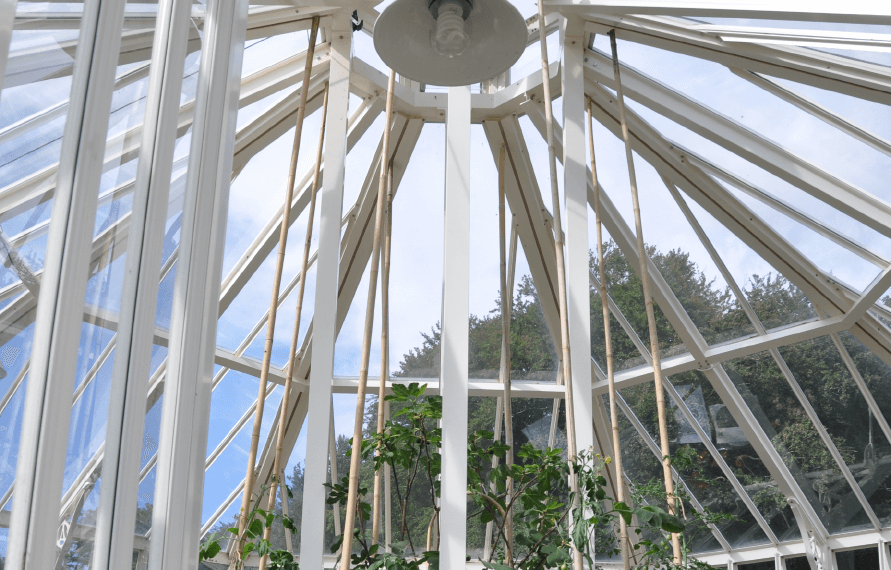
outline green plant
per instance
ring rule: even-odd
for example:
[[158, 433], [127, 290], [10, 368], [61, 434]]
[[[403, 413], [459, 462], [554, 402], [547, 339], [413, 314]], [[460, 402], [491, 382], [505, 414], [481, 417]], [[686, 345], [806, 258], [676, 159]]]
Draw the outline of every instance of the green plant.
[[[202, 561], [214, 558], [222, 549], [220, 541], [225, 539], [227, 533], [229, 539], [240, 542], [240, 547], [235, 566], [235, 570], [241, 570], [244, 566], [245, 559], [253, 552], [262, 557], [268, 555], [270, 564], [266, 567], [272, 570], [299, 570], [299, 566], [292, 553], [286, 550], [280, 550], [274, 549], [269, 541], [263, 538], [264, 530], [272, 527], [276, 519], [280, 519], [284, 527], [292, 531], [296, 530], [294, 523], [289, 517], [261, 509], [257, 505], [269, 489], [268, 485], [262, 485], [258, 494], [251, 502], [251, 510], [247, 518], [247, 522], [242, 539], [239, 541], [239, 535], [238, 528], [234, 526], [229, 528], [223, 533], [213, 533], [201, 544], [199, 552], [199, 560]], [[286, 485], [287, 492], [290, 498], [291, 492]]]
[[[563, 459], [561, 449], [539, 449], [527, 442], [518, 449], [512, 466], [501, 460], [493, 469], [493, 456], [502, 460], [512, 451], [489, 431], [479, 430], [468, 437], [468, 495], [478, 509], [468, 516], [483, 524], [492, 522], [495, 535], [493, 555], [484, 565], [495, 570], [538, 570], [569, 567], [573, 547], [578, 549], [593, 568], [595, 552], [604, 551], [604, 541], [597, 542], [597, 531], [616, 525], [620, 516], [630, 525], [635, 519], [640, 526], [631, 527], [640, 538], [634, 545], [641, 568], [690, 569], [709, 568], [691, 557], [689, 543], [707, 526], [728, 520], [729, 515], [716, 515], [707, 511], [692, 514], [684, 520], [665, 511], [665, 491], [655, 479], [632, 494], [634, 506], [614, 501], [605, 493], [606, 481], [603, 472], [610, 460], [585, 450], [572, 462]], [[400, 541], [390, 545], [391, 553], [369, 539], [366, 529], [373, 509], [367, 501], [368, 487], [360, 484], [356, 528], [352, 530], [359, 548], [351, 554], [352, 566], [368, 569], [418, 570], [423, 563], [438, 568], [438, 547], [432, 537], [438, 518], [441, 430], [435, 424], [442, 416], [442, 398], [425, 395], [426, 385], [413, 384], [393, 386], [393, 395], [386, 397], [396, 410], [381, 434], [372, 434], [362, 442], [363, 459], [370, 460], [379, 443], [381, 453], [372, 457], [376, 470], [388, 464], [393, 470], [400, 518]], [[423, 507], [428, 513], [426, 549], [419, 554], [407, 530], [407, 511], [414, 486], [421, 484], [423, 503], [413, 500], [412, 509]], [[328, 503], [346, 505], [349, 479], [344, 476], [340, 482], [329, 485]], [[685, 533], [682, 544], [684, 556], [681, 566], [673, 564], [669, 533]], [[681, 470], [691, 466], [696, 452], [683, 447], [676, 460]], [[507, 513], [512, 511], [513, 559], [506, 558]], [[567, 482], [572, 471], [579, 477], [579, 496], [573, 495]], [[689, 499], [682, 489], [675, 499], [680, 506]], [[342, 535], [331, 548], [335, 553], [342, 543]]]
[[[700, 511], [685, 507], [692, 499], [685, 486], [675, 483], [675, 492], [672, 498], [667, 497], [663, 481], [651, 478], [646, 484], [631, 486], [632, 502], [638, 506], [633, 510], [617, 502], [615, 507], [639, 539], [634, 547], [638, 554], [637, 567], [668, 570], [709, 569], [713, 567], [692, 557], [692, 545], [700, 534], [710, 532], [710, 527], [731, 522], [737, 518], [727, 513], [717, 513], [704, 508]], [[671, 459], [673, 467], [679, 472], [687, 471], [697, 463], [698, 455], [691, 447], [685, 446], [678, 449]], [[681, 548], [681, 564], [674, 563], [672, 546], [668, 536], [664, 533], [677, 533]], [[658, 505], [668, 505], [669, 499], [674, 503], [675, 511], [682, 514], [683, 519], [668, 513]], [[711, 485], [715, 482], [698, 476], [695, 480], [697, 484]], [[642, 524], [636, 527], [630, 525], [634, 517]], [[662, 529], [662, 533], [652, 533], [655, 528]]]
[[[433, 528], [438, 519], [439, 508], [436, 500], [440, 494], [439, 477], [441, 466], [441, 456], [438, 450], [442, 440], [442, 431], [436, 424], [442, 417], [442, 399], [437, 396], [424, 396], [427, 386], [413, 383], [409, 385], [393, 385], [393, 395], [385, 397], [396, 408], [381, 434], [373, 434], [362, 442], [361, 451], [364, 459], [373, 459], [376, 470], [388, 464], [392, 469], [401, 522], [399, 541], [390, 545], [392, 552], [386, 552], [367, 535], [366, 528], [372, 514], [371, 504], [361, 499], [369, 494], [367, 487], [360, 485], [356, 516], [358, 524], [353, 531], [359, 550], [350, 554], [353, 567], [370, 569], [417, 570], [423, 563], [429, 563], [430, 568], [438, 568], [438, 553], [432, 544]], [[419, 486], [424, 489], [432, 512], [427, 527], [427, 547], [419, 554], [408, 529], [407, 518], [412, 491]], [[328, 504], [347, 505], [349, 477], [345, 475], [339, 483], [325, 484], [329, 489]], [[331, 546], [331, 552], [338, 552], [343, 542], [343, 534]], [[372, 455], [380, 443], [381, 454]]]

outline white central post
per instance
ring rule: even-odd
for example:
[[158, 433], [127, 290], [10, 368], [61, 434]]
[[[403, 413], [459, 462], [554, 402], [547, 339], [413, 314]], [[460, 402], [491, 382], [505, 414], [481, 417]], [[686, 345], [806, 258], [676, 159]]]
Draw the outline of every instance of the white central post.
[[351, 30], [349, 14], [336, 14], [330, 31], [331, 49], [329, 100], [325, 140], [323, 181], [319, 201], [320, 221], [311, 361], [309, 403], [307, 421], [307, 445], [300, 548], [300, 563], [303, 568], [323, 568], [326, 497], [324, 485], [327, 481], [328, 463], [328, 435], [332, 407], [331, 400], [335, 342], [337, 333], [337, 300], [339, 265], [340, 235], [347, 140], [347, 121], [349, 105], [349, 83], [351, 67]]
[[444, 409], [449, 411], [443, 418], [440, 567], [444, 570], [465, 569], [466, 545], [467, 430], [468, 424], [469, 269], [470, 117], [471, 103], [470, 86], [449, 88], [446, 124], [445, 197], [443, 264], [443, 288], [441, 346], [441, 374], [440, 383]]
[[584, 49], [584, 24], [579, 18], [569, 17], [564, 21], [561, 33], [563, 44], [562, 88], [563, 102], [563, 153], [565, 205], [565, 240], [567, 307], [571, 353], [572, 385], [574, 400], [577, 451], [586, 450], [594, 444], [592, 416], [592, 399], [589, 265], [586, 140], [585, 136]]

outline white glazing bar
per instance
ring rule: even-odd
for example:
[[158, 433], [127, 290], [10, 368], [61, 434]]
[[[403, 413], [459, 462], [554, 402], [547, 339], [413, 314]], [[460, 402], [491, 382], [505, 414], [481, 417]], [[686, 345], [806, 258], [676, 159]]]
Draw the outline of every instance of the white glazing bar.
[[732, 73], [775, 95], [781, 99], [811, 114], [863, 143], [868, 145], [885, 154], [891, 156], [891, 143], [878, 135], [849, 121], [840, 115], [763, 75], [738, 68], [729, 68]]
[[563, 100], [563, 159], [564, 171], [567, 310], [569, 319], [569, 336], [572, 349], [571, 355], [577, 450], [585, 450], [594, 445], [591, 389], [592, 385], [590, 348], [591, 344], [591, 307], [589, 281], [589, 245], [588, 226], [586, 136], [585, 117], [586, 101], [584, 89], [584, 25], [580, 18], [570, 17], [565, 20], [561, 35], [563, 40], [562, 92]]
[[324, 549], [325, 494], [323, 485], [327, 482], [328, 460], [328, 434], [331, 410], [331, 380], [333, 372], [336, 324], [340, 244], [340, 226], [343, 201], [351, 63], [351, 30], [349, 14], [336, 14], [330, 30], [331, 51], [329, 101], [324, 158], [325, 165], [319, 207], [320, 214], [318, 251], [310, 377], [309, 409], [307, 419], [307, 447], [300, 547], [302, 568], [322, 568]]
[[94, 550], [91, 568], [102, 570], [126, 567], [132, 559], [135, 520], [146, 409], [145, 404], [150, 370], [164, 234], [189, 25], [190, 0], [163, 0], [159, 6], [140, 151], [127, 244], [126, 266], [116, 340], [116, 346], [108, 407], [108, 415]]
[[205, 461], [220, 285], [228, 208], [228, 198], [248, 4], [247, 0], [210, 0], [208, 8], [196, 96], [195, 120], [190, 150], [190, 163], [184, 198], [177, 278], [174, 289], [165, 396], [160, 431], [149, 569], [197, 568]]
[[13, 509], [6, 561], [6, 567], [17, 570], [53, 567], [57, 554], [55, 544], [66, 455], [59, 447], [60, 442], [67, 442], [74, 378], [71, 372], [76, 367], [96, 206], [124, 11], [124, 0], [87, 0], [79, 36], [82, 41], [75, 65], [68, 118], [66, 122], [41, 285], [41, 294], [37, 305], [36, 324], [16, 472], [16, 498]]
[[544, 4], [547, 8], [564, 13], [580, 13], [591, 12], [615, 14], [645, 14], [726, 18], [742, 18], [784, 20], [798, 20], [870, 24], [891, 23], [891, 4], [870, 0], [849, 0], [845, 2], [834, 0], [776, 0], [770, 3], [745, 0], [727, 0], [708, 2], [696, 0], [550, 0]]
[[470, 228], [469, 224], [470, 162], [470, 118], [471, 104], [470, 87], [450, 87], [446, 117], [445, 197], [443, 262], [443, 285], [441, 351], [441, 384], [444, 410], [450, 410], [443, 420], [442, 458], [440, 567], [444, 570], [465, 569], [466, 543], [467, 432], [468, 420], [469, 310], [469, 282]]

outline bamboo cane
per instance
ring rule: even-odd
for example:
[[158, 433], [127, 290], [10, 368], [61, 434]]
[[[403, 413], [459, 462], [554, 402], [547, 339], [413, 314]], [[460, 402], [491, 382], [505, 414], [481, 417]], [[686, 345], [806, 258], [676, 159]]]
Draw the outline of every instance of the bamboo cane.
[[[625, 503], [623, 470], [619, 429], [614, 372], [614, 366], [608, 298], [602, 232], [600, 196], [600, 189], [597, 176], [594, 145], [592, 109], [590, 100], [588, 100], [588, 138], [592, 180], [595, 196], [595, 220], [597, 239], [597, 249], [600, 283], [600, 290], [604, 328], [607, 374], [610, 402], [610, 419], [612, 428], [613, 444], [613, 462], [618, 484], [615, 487], [617, 501]], [[630, 570], [630, 562], [628, 554], [629, 545], [628, 541], [627, 526], [624, 518], [619, 517], [620, 531], [620, 548], [624, 570]]]
[[340, 569], [349, 570], [358, 495], [358, 482], [361, 454], [361, 440], [371, 342], [371, 334], [373, 326], [375, 300], [380, 258], [380, 248], [387, 175], [387, 166], [389, 155], [390, 127], [395, 79], [395, 72], [391, 70], [389, 78], [382, 146], [379, 186], [377, 198], [375, 227], [370, 264], [369, 286], [361, 358], [360, 372], [351, 456], [348, 496], [345, 518]]
[[[659, 344], [656, 326], [653, 302], [650, 292], [650, 286], [646, 252], [644, 242], [637, 184], [629, 132], [627, 124], [615, 33], [615, 29], [609, 32], [611, 45], [618, 106], [628, 168], [637, 238], [637, 245], [642, 285], [647, 317], [654, 374], [655, 392], [656, 399], [664, 480], [669, 514], [675, 515], [677, 510], [675, 502], [674, 487], [671, 469], [670, 450], [667, 431]], [[674, 532], [671, 537], [675, 565], [681, 563], [679, 535]]]
[[[381, 273], [381, 377], [378, 396], [377, 427], [377, 435], [382, 436], [384, 428], [385, 389], [389, 374], [388, 348], [389, 308], [389, 281], [391, 246], [392, 222], [392, 201], [393, 197], [392, 178], [392, 164], [387, 169], [387, 202], [385, 214], [386, 233], [384, 242], [383, 269]], [[380, 507], [381, 501], [382, 469], [377, 469], [375, 473], [373, 499], [373, 522], [371, 543], [376, 545], [380, 532]], [[376, 456], [381, 455], [381, 448], [380, 443], [375, 452]]]
[[[512, 302], [507, 305], [508, 319], [511, 319], [513, 290], [516, 265], [517, 245], [517, 237], [516, 224], [512, 219], [509, 252], [509, 259], [507, 271], [507, 289]], [[500, 440], [503, 420], [503, 398], [499, 395], [496, 399], [496, 404], [494, 428], [494, 440]], [[489, 521], [486, 526], [483, 558], [491, 563], [491, 557], [493, 553], [492, 543], [494, 528], [494, 521]], [[498, 466], [499, 460], [498, 456], [493, 456], [492, 461], [491, 468], [494, 469]], [[504, 377], [504, 371], [503, 367], [500, 371], [499, 381], [502, 382]], [[490, 482], [490, 488], [494, 491], [497, 486], [495, 481]]]
[[[388, 463], [384, 469], [384, 492], [385, 496], [384, 511], [384, 517], [385, 521], [384, 528], [385, 552], [391, 552], [392, 536], [392, 491], [391, 468]], [[389, 402], [385, 402], [384, 409], [384, 414], [385, 420], [389, 420], [390, 416], [390, 407]]]
[[[329, 451], [329, 459], [331, 479], [332, 483], [339, 483], [339, 478], [336, 445], [336, 438], [334, 422], [334, 415], [333, 396], [330, 403], [331, 411], [329, 425], [329, 435], [328, 439]], [[334, 528], [335, 536], [340, 535], [341, 531], [341, 521], [340, 504], [336, 501], [332, 506], [332, 512], [334, 520]]]
[[[284, 391], [280, 407], [280, 413], [276, 443], [276, 447], [272, 472], [277, 474], [281, 469], [281, 462], [284, 444], [284, 439], [288, 421], [288, 409], [293, 375], [295, 371], [296, 360], [304, 297], [306, 278], [312, 241], [313, 226], [322, 161], [326, 126], [329, 84], [326, 82], [323, 99], [321, 123], [314, 173], [301, 269], [297, 292], [295, 318], [285, 379]], [[274, 478], [270, 483], [269, 498], [267, 510], [272, 511], [275, 506], [275, 495], [277, 482]], [[259, 562], [259, 570], [265, 570], [268, 558], [264, 555]], [[268, 540], [271, 533], [271, 527], [267, 526], [264, 531], [264, 539]]]
[[251, 509], [251, 498], [254, 481], [257, 450], [262, 422], [268, 376], [270, 366], [279, 295], [288, 234], [290, 226], [290, 217], [301, 138], [314, 56], [314, 49], [319, 27], [320, 18], [313, 17], [297, 116], [295, 134], [286, 187], [286, 197], [283, 205], [281, 227], [268, 321], [266, 337], [258, 391], [258, 397], [250, 446], [248, 455], [244, 488], [238, 527], [238, 547], [232, 562], [233, 568], [241, 559], [241, 553], [245, 540], [244, 530], [248, 522], [247, 517]]
[[[501, 371], [503, 379], [504, 391], [503, 397], [505, 442], [508, 448], [505, 458], [505, 463], [509, 470], [513, 463], [513, 434], [511, 396], [510, 335], [510, 312], [508, 306], [510, 301], [507, 286], [506, 250], [505, 235], [505, 148], [502, 144], [499, 155], [499, 182], [498, 189], [499, 211], [499, 240], [502, 336], [501, 355]], [[512, 505], [513, 485], [512, 478], [508, 477], [506, 483], [506, 492], [507, 504], [505, 524], [506, 550], [506, 556], [509, 567], [513, 567], [513, 558]]]
[[[557, 271], [559, 306], [561, 326], [561, 339], [566, 412], [567, 450], [569, 461], [576, 460], [577, 454], [571, 367], [565, 272], [565, 263], [563, 251], [563, 237], [557, 175], [552, 104], [550, 84], [546, 30], [543, 0], [538, 0], [539, 28], [546, 128], [549, 159], [553, 225]], [[577, 474], [571, 469], [570, 478], [570, 486], [575, 498], [575, 507], [579, 504], [579, 490]], [[583, 559], [578, 549], [573, 546], [573, 566], [575, 570], [583, 570]]]

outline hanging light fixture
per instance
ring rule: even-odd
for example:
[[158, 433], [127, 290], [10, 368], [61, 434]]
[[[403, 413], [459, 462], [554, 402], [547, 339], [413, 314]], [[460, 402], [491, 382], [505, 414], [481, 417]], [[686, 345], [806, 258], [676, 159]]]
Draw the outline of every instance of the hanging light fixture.
[[395, 0], [376, 21], [374, 31], [374, 45], [381, 59], [400, 75], [425, 84], [448, 86], [468, 85], [490, 79], [509, 69], [521, 56], [526, 47], [528, 34], [524, 19], [517, 9], [506, 0]]

